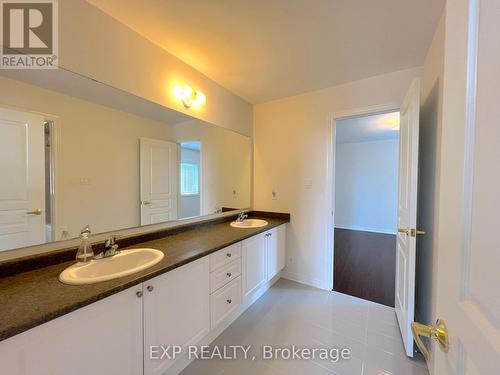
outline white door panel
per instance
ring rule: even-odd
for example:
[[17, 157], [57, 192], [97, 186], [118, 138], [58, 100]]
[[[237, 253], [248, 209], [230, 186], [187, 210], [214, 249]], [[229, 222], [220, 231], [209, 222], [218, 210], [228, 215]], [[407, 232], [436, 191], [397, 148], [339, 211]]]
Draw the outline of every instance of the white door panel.
[[[44, 159], [44, 117], [32, 114], [4, 109], [0, 109], [0, 173], [2, 177], [0, 181], [0, 250], [4, 250], [37, 244], [45, 242], [45, 194]], [[39, 215], [29, 214], [36, 209], [41, 210]]]
[[450, 344], [448, 353], [441, 351], [437, 345], [432, 346], [430, 368], [432, 374], [446, 375], [459, 374], [498, 374], [500, 369], [500, 242], [497, 235], [500, 209], [500, 175], [499, 171], [500, 159], [500, 107], [498, 103], [500, 96], [500, 50], [498, 26], [500, 22], [500, 3], [495, 0], [470, 1], [466, 0], [448, 2], [446, 13], [445, 68], [443, 95], [443, 122], [439, 211], [437, 294], [436, 318], [445, 320], [449, 332]]
[[178, 193], [178, 173], [179, 147], [176, 143], [145, 138], [141, 138], [140, 143], [141, 187], [141, 225], [153, 224], [177, 219]]
[[401, 107], [400, 114], [399, 179], [398, 202], [398, 227], [402, 231], [398, 231], [397, 242], [396, 263], [395, 308], [407, 356], [413, 356], [413, 336], [411, 330], [411, 324], [414, 318], [415, 278], [416, 240], [415, 236], [411, 235], [412, 229], [416, 230], [418, 174], [418, 153], [420, 97], [420, 88], [419, 79], [414, 79]]

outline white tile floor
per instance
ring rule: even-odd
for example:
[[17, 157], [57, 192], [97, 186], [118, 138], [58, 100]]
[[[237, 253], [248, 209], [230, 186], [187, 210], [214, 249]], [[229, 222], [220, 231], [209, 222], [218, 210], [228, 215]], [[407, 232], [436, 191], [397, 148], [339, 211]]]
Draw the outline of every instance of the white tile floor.
[[[299, 374], [370, 375], [378, 374], [411, 375], [424, 375], [428, 373], [423, 360], [413, 360], [406, 357], [397, 324], [394, 309], [388, 307], [338, 293], [319, 290], [290, 281], [281, 279], [216, 339], [211, 345], [252, 345], [251, 352], [257, 357], [253, 361], [249, 359], [225, 360], [196, 360], [181, 373], [185, 375], [235, 374], [240, 375], [252, 374], [285, 375]], [[295, 346], [312, 348], [319, 347], [350, 348], [353, 358], [335, 363], [329, 360], [265, 360], [261, 358], [261, 345], [271, 345], [275, 347]]]

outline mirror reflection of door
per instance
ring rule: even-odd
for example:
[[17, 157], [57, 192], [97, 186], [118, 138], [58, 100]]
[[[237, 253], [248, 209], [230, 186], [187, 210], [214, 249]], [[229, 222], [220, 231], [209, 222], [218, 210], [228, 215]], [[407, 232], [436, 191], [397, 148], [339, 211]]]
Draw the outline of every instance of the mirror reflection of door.
[[145, 225], [174, 220], [178, 219], [178, 201], [177, 197], [178, 185], [178, 174], [179, 144], [172, 142], [146, 138], [140, 138], [140, 151], [141, 209], [141, 225]]
[[180, 190], [180, 202], [179, 219], [199, 216], [201, 213], [201, 180], [200, 176], [201, 168], [201, 141], [190, 141], [181, 143], [180, 162], [180, 179], [179, 184]]
[[0, 171], [1, 175], [0, 182], [0, 250], [22, 247], [45, 242], [46, 236], [45, 189], [45, 149], [44, 145], [45, 139], [44, 126], [46, 122], [42, 116], [30, 113], [0, 108]]

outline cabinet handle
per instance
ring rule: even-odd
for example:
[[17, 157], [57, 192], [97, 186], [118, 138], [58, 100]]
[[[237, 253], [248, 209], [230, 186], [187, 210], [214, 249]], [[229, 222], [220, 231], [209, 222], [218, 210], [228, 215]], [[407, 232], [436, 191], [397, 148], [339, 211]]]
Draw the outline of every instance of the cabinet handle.
[[226, 277], [230, 277], [233, 275], [231, 274], [233, 273], [229, 272], [225, 274], [228, 276]]
[[226, 255], [229, 259], [232, 255], [231, 253], [227, 253]]
[[154, 286], [150, 285], [148, 287], [147, 285], [147, 289], [150, 293], [151, 292], [154, 290]]
[[230, 303], [231, 305], [232, 301], [231, 299], [227, 299], [226, 301], [229, 305]]
[[140, 298], [143, 296], [143, 292], [141, 291], [137, 291], [136, 294], [137, 297]]

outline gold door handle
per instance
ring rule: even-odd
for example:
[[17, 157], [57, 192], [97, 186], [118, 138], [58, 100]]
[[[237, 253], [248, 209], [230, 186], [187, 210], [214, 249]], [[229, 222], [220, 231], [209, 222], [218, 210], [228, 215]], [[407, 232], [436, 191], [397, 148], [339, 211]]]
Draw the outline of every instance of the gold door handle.
[[42, 210], [39, 208], [37, 208], [32, 211], [29, 211], [25, 214], [30, 215], [37, 215], [37, 216], [42, 214]]
[[143, 201], [142, 204], [145, 205], [149, 205], [152, 203], [149, 201]]
[[425, 235], [426, 233], [425, 231], [416, 229], [411, 229], [410, 234], [412, 237], [416, 237], [418, 235]]
[[401, 233], [403, 233], [407, 235], [410, 235], [411, 230], [409, 229], [411, 228], [398, 228], [398, 232]]
[[426, 233], [425, 231], [412, 228], [398, 228], [398, 232], [401, 233], [415, 237], [418, 235], [425, 235]]
[[442, 351], [446, 353], [449, 349], [449, 340], [447, 328], [444, 320], [438, 319], [435, 326], [429, 325], [425, 325], [417, 322], [413, 322], [411, 326], [414, 339], [419, 349], [427, 360], [430, 355], [429, 351], [422, 341], [421, 337], [426, 337], [437, 341]]

